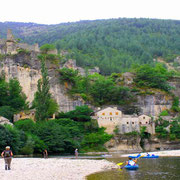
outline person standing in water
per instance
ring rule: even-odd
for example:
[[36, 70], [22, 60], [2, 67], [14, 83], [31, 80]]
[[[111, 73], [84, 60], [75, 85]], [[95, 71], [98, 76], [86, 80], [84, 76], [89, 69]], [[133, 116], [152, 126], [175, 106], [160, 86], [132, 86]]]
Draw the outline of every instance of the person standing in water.
[[78, 158], [78, 149], [75, 149], [75, 157]]
[[10, 146], [6, 146], [5, 150], [1, 153], [2, 158], [4, 158], [5, 164], [5, 170], [10, 170], [11, 168], [11, 163], [13, 154], [11, 150], [10, 151]]

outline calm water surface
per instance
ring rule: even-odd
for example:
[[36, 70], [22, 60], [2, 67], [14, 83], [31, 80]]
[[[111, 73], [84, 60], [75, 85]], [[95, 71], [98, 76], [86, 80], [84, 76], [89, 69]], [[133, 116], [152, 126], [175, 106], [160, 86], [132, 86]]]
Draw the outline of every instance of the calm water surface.
[[[138, 161], [139, 169], [135, 171], [129, 171], [124, 168], [125, 169], [119, 170], [112, 170], [98, 173], [91, 175], [86, 178], [89, 180], [162, 180], [180, 180], [180, 157], [161, 157], [157, 159], [138, 159]], [[127, 160], [127, 158], [109, 158], [108, 160], [116, 163], [121, 162], [123, 162]]]

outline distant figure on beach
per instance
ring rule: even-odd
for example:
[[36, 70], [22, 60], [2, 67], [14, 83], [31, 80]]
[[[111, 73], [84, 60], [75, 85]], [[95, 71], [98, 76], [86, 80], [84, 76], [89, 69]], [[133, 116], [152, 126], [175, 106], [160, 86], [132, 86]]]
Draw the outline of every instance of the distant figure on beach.
[[75, 157], [78, 158], [78, 149], [75, 149]]
[[11, 150], [10, 151], [10, 146], [6, 146], [5, 150], [1, 153], [2, 158], [4, 158], [5, 164], [5, 170], [10, 170], [11, 168], [11, 163], [13, 154]]
[[44, 158], [48, 158], [48, 153], [46, 148], [43, 152], [43, 154]]

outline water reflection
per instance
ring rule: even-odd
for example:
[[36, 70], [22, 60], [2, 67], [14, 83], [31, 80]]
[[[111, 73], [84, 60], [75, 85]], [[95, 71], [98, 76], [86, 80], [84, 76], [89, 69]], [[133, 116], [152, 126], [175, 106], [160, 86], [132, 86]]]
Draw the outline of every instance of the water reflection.
[[[140, 168], [136, 171], [129, 171], [125, 169], [119, 170], [113, 170], [99, 173], [88, 176], [88, 180], [136, 180], [158, 180], [162, 179], [169, 180], [179, 180], [180, 178], [180, 158], [178, 157], [161, 157], [157, 159], [139, 159], [138, 163]], [[112, 161], [116, 163], [125, 161], [128, 158], [116, 158], [114, 159], [107, 159], [111, 161]]]

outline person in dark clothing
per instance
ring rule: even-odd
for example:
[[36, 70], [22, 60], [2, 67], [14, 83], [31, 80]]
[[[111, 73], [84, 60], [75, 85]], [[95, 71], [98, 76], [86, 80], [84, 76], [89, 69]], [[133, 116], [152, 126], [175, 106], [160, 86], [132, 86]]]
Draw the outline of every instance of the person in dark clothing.
[[48, 158], [48, 153], [46, 149], [43, 151], [43, 154], [44, 158]]
[[5, 164], [5, 170], [10, 170], [11, 168], [11, 163], [13, 154], [11, 150], [10, 151], [10, 146], [6, 146], [5, 150], [1, 153], [2, 158], [4, 158]]

